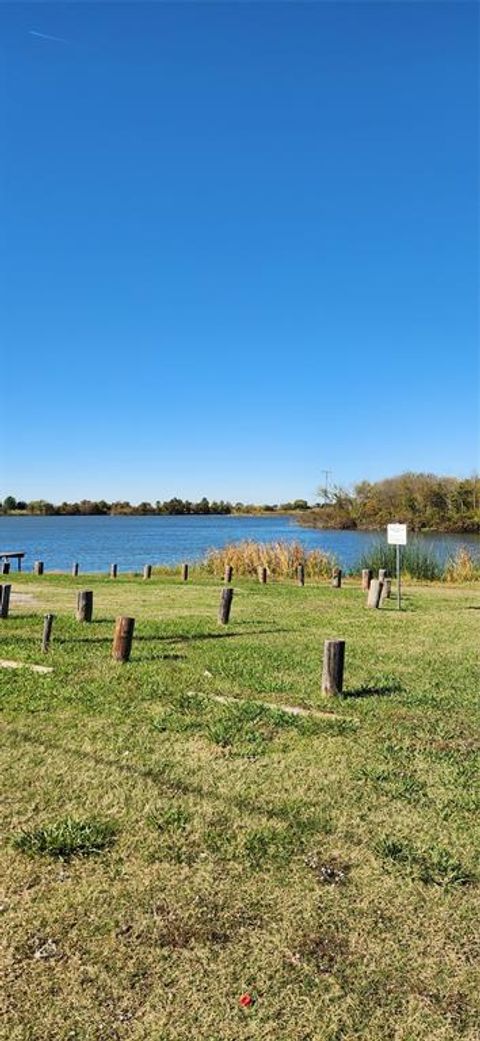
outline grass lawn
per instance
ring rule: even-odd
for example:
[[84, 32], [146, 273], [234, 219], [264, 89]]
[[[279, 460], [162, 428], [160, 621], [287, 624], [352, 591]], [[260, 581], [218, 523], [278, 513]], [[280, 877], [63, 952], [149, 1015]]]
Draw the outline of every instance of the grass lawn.
[[[11, 616], [0, 623], [1, 658], [52, 665], [53, 673], [0, 669], [3, 710], [3, 822], [1, 914], [6, 978], [5, 1037], [10, 1041], [413, 1041], [479, 1041], [480, 1029], [478, 810], [478, 646], [480, 598], [473, 588], [415, 587], [405, 589], [405, 610], [399, 615], [392, 600], [380, 611], [367, 611], [358, 584], [335, 590], [326, 585], [236, 583], [230, 626], [221, 628], [216, 621], [220, 583], [203, 576], [183, 584], [175, 577], [101, 579], [14, 575], [13, 590], [34, 599], [12, 599]], [[323, 700], [319, 694], [323, 640], [335, 636], [346, 638], [345, 697]], [[110, 660], [113, 623], [119, 613], [137, 618], [132, 661], [123, 667]], [[94, 622], [81, 625], [74, 620], [75, 587], [94, 589]], [[50, 654], [40, 653], [42, 614], [49, 609], [56, 613]], [[281, 706], [301, 706], [318, 712], [294, 716]], [[238, 1003], [245, 992], [254, 1000], [248, 1008]]]

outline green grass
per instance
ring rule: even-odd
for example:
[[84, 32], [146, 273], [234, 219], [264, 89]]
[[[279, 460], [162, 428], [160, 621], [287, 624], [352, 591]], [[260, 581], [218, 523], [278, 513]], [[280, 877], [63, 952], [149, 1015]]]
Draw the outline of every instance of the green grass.
[[92, 820], [82, 821], [66, 818], [29, 831], [22, 831], [14, 837], [12, 844], [14, 848], [33, 855], [43, 854], [56, 858], [67, 860], [74, 856], [88, 856], [99, 853], [113, 844], [115, 837], [116, 828], [113, 822]]
[[[478, 923], [480, 896], [478, 751], [478, 594], [473, 586], [405, 586], [405, 609], [398, 614], [393, 598], [379, 611], [368, 611], [358, 584], [348, 580], [340, 591], [326, 584], [236, 581], [230, 626], [216, 624], [221, 583], [199, 572], [185, 585], [178, 576], [158, 575], [151, 579], [12, 575], [13, 591], [34, 597], [19, 603], [13, 595], [11, 617], [1, 623], [1, 658], [52, 666], [53, 673], [0, 669], [3, 716], [2, 876], [6, 882], [0, 903], [6, 979], [5, 1038], [16, 1041], [313, 1041], [477, 1041], [479, 1020]], [[323, 700], [319, 693], [323, 640], [333, 635], [346, 638], [345, 697]], [[132, 662], [121, 666], [110, 659], [114, 619], [119, 613], [136, 616]], [[77, 588], [94, 590], [94, 622], [78, 625], [73, 616]], [[42, 615], [55, 613], [51, 651], [41, 654]], [[245, 992], [255, 997], [249, 1009], [238, 1006]], [[312, 714], [292, 715], [294, 705]]]

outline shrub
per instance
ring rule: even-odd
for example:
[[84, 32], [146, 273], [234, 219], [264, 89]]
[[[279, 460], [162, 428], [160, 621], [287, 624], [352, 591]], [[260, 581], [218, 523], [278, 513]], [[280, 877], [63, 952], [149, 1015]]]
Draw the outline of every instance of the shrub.
[[295, 575], [296, 568], [300, 563], [304, 563], [306, 576], [312, 578], [324, 578], [330, 576], [335, 560], [333, 556], [321, 550], [308, 551], [298, 542], [261, 543], [248, 540], [211, 550], [204, 559], [203, 566], [207, 572], [216, 576], [223, 575], [226, 565], [232, 565], [235, 575], [256, 576], [259, 566], [266, 566], [270, 576], [283, 578]]
[[[414, 540], [401, 549], [401, 560], [402, 572], [412, 578], [427, 581], [439, 581], [442, 577], [442, 568], [433, 548]], [[381, 568], [386, 568], [389, 575], [396, 575], [396, 547], [390, 545], [382, 539], [378, 539], [368, 550], [363, 553], [355, 570], [370, 569], [374, 572]]]
[[444, 575], [446, 581], [458, 583], [474, 581], [480, 579], [480, 559], [474, 557], [466, 547], [459, 547], [455, 555], [449, 558], [446, 564]]

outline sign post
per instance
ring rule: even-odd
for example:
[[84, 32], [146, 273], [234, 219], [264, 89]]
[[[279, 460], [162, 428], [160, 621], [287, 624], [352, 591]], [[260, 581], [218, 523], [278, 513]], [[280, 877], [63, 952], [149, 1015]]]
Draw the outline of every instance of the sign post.
[[397, 583], [397, 604], [398, 610], [401, 610], [401, 577], [400, 554], [400, 546], [407, 544], [407, 524], [392, 523], [387, 525], [387, 538], [388, 544], [396, 546], [396, 561]]

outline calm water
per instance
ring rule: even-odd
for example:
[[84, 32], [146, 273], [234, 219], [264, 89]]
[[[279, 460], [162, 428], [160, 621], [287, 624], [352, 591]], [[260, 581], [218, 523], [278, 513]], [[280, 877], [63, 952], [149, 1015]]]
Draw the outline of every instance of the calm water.
[[[70, 570], [73, 561], [77, 561], [83, 571], [107, 571], [111, 562], [117, 562], [120, 570], [130, 571], [141, 569], [145, 563], [168, 564], [199, 559], [211, 548], [248, 538], [260, 541], [297, 540], [308, 548], [322, 548], [334, 554], [344, 568], [352, 567], [366, 548], [379, 537], [376, 533], [337, 531], [320, 531], [299, 527], [291, 517], [198, 516], [179, 517], [159, 516], [116, 516], [108, 517], [0, 517], [0, 550], [24, 550], [26, 555], [23, 567], [30, 571], [36, 558], [44, 560], [46, 570]], [[480, 536], [462, 536], [426, 536], [423, 541], [434, 547], [440, 559], [444, 560], [460, 545], [467, 545], [478, 552], [480, 548]]]

